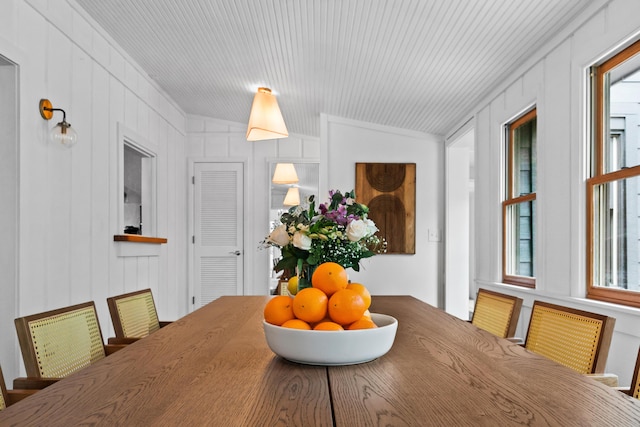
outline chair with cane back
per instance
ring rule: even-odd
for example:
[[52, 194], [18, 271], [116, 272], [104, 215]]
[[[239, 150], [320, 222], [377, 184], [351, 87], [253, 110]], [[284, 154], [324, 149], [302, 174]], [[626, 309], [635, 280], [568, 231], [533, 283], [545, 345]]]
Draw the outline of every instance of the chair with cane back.
[[523, 301], [522, 299], [517, 297], [483, 289], [479, 289], [477, 293], [476, 301], [471, 323], [474, 325], [495, 335], [504, 338], [510, 338], [514, 336], [516, 329]]
[[14, 388], [42, 388], [87, 366], [124, 347], [115, 345], [104, 345], [94, 302], [84, 303], [15, 319], [15, 324], [25, 367], [27, 374], [26, 378], [18, 378], [14, 380]]
[[604, 374], [615, 323], [615, 318], [603, 315], [539, 301], [535, 301], [533, 307], [524, 347], [575, 370], [580, 373], [589, 375], [594, 379], [612, 386], [617, 386], [617, 376], [613, 374]]
[[150, 288], [107, 298], [107, 302], [115, 332], [116, 338], [109, 338], [108, 342], [114, 344], [125, 344], [133, 342], [150, 334], [172, 322], [162, 322], [158, 320], [156, 308]]
[[618, 388], [623, 392], [628, 395], [637, 399], [640, 399], [640, 348], [636, 360], [635, 367], [630, 386], [629, 388]]

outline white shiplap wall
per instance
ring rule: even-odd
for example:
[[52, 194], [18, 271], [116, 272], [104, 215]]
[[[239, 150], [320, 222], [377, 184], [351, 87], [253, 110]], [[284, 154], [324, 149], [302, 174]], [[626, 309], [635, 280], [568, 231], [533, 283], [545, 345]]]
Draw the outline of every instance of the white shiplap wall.
[[416, 195], [415, 254], [400, 254], [378, 255], [362, 261], [360, 272], [349, 272], [351, 279], [366, 285], [374, 295], [411, 295], [435, 306], [443, 307], [444, 276], [443, 265], [444, 241], [429, 241], [428, 230], [443, 232], [444, 222], [444, 138], [440, 136], [346, 119], [323, 114], [321, 127], [323, 138], [321, 160], [321, 201], [327, 200], [329, 190], [334, 189], [349, 191], [355, 188], [355, 162], [405, 163], [416, 163]]
[[270, 188], [269, 163], [281, 159], [288, 161], [318, 160], [320, 156], [320, 138], [292, 134], [285, 139], [250, 142], [246, 140], [246, 125], [237, 123], [199, 116], [189, 116], [187, 123], [187, 143], [186, 154], [190, 166], [195, 160], [217, 162], [234, 161], [245, 162], [247, 169], [245, 173], [245, 201], [244, 224], [244, 268], [245, 285], [244, 294], [254, 294], [263, 295], [268, 293], [270, 272], [267, 250], [259, 250], [259, 244], [269, 232], [269, 194]]
[[[62, 1], [30, 0], [5, 0], [0, 15], [0, 54], [19, 65], [19, 158], [19, 239], [17, 296], [14, 317], [56, 308], [89, 300], [95, 300], [105, 338], [113, 333], [106, 303], [107, 296], [151, 286], [161, 319], [176, 319], [187, 311], [186, 266], [186, 210], [185, 115], [93, 22]], [[152, 143], [158, 158], [158, 235], [168, 238], [168, 244], [162, 246], [158, 257], [118, 258], [112, 236], [119, 233], [117, 209], [121, 192], [117, 187], [117, 123], [123, 124]], [[79, 134], [79, 143], [69, 150], [47, 143], [48, 130], [62, 117], [58, 112], [50, 122], [42, 120], [38, 112], [38, 100], [44, 97], [49, 98], [54, 106], [65, 109], [68, 120]], [[0, 329], [0, 362], [8, 381], [21, 373], [22, 365], [13, 324], [1, 324]], [[14, 283], [0, 282], [0, 292], [4, 293]]]
[[[631, 39], [640, 37], [640, 3], [635, 0], [614, 0], [573, 24], [574, 29], [548, 46], [517, 73], [509, 77], [503, 87], [477, 107], [475, 117], [476, 143], [476, 212], [475, 219], [476, 239], [476, 267], [475, 276], [477, 285], [521, 296], [525, 301], [518, 328], [519, 336], [525, 337], [533, 299], [539, 299], [609, 315], [618, 318], [606, 370], [618, 374], [622, 385], [629, 383], [640, 342], [639, 310], [585, 300], [585, 163], [588, 138], [585, 118], [588, 102], [586, 95], [586, 71], [588, 67]], [[537, 289], [532, 291], [501, 284], [501, 235], [502, 125], [534, 104], [538, 107], [538, 131], [537, 239], [536, 260]]]

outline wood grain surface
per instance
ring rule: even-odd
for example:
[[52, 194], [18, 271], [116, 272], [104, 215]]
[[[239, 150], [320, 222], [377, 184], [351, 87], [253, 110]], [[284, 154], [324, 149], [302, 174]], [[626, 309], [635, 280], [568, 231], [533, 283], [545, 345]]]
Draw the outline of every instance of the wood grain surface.
[[493, 426], [516, 425], [545, 426], [640, 426], [640, 402], [507, 341], [494, 336], [411, 297], [403, 296], [374, 296], [372, 311], [392, 315], [400, 321], [396, 340], [390, 352], [374, 361], [358, 365], [328, 368], [290, 363], [274, 355], [266, 344], [262, 327], [262, 309], [269, 297], [223, 297], [95, 364], [0, 412], [0, 425], [36, 425], [59, 426], [83, 425], [172, 426], [180, 425], [235, 426]]
[[379, 230], [376, 234], [387, 241], [386, 254], [415, 254], [416, 182], [416, 163], [356, 163], [356, 199], [370, 208], [369, 218], [374, 221]]
[[262, 327], [262, 311], [268, 297], [223, 297], [95, 364], [69, 377], [0, 413], [0, 425], [43, 425], [52, 426], [95, 425], [160, 426], [197, 425], [220, 426], [332, 425], [331, 408], [325, 368], [293, 364], [275, 356], [267, 346]]
[[502, 426], [515, 425], [540, 426], [640, 426], [640, 402], [543, 357], [458, 319], [413, 298], [401, 296], [373, 297], [372, 312], [388, 313], [397, 318], [399, 325], [395, 343], [388, 354], [367, 364], [329, 369], [329, 377], [336, 424], [342, 426], [388, 425], [399, 426]]

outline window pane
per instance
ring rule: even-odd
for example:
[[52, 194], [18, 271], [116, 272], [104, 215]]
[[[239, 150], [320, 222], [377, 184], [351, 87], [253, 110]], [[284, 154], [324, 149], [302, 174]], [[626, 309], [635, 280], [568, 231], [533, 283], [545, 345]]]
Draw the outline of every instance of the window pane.
[[513, 135], [514, 189], [514, 196], [517, 197], [535, 192], [536, 172], [536, 117], [513, 130]]
[[604, 168], [606, 173], [629, 167], [640, 165], [640, 159], [638, 152], [640, 145], [640, 139], [638, 131], [638, 118], [640, 114], [640, 54], [630, 59], [609, 70], [604, 76], [604, 109], [606, 118], [604, 122], [605, 130]]
[[512, 275], [531, 277], [535, 276], [534, 262], [535, 210], [535, 200], [520, 203], [516, 203], [507, 207], [507, 219], [508, 221], [507, 230], [508, 235], [506, 240], [508, 257], [506, 273]]
[[594, 230], [594, 253], [593, 272], [594, 286], [640, 291], [639, 281], [640, 261], [638, 256], [640, 247], [640, 220], [639, 213], [640, 193], [640, 177], [631, 177], [594, 186], [594, 219], [593, 224]]

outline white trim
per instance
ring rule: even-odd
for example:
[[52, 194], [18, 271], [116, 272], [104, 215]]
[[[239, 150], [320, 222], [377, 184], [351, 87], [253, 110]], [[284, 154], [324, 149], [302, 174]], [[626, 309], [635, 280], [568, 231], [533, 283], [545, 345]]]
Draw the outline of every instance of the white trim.
[[161, 245], [153, 243], [127, 242], [128, 241], [119, 241], [115, 242], [116, 247], [116, 253], [118, 257], [144, 257], [159, 256], [160, 254]]
[[463, 121], [461, 125], [455, 128], [455, 131], [449, 133], [445, 135], [445, 145], [448, 146], [454, 144], [461, 138], [469, 132], [475, 128], [476, 120], [476, 114], [468, 117]]
[[125, 144], [133, 148], [151, 159], [151, 169], [150, 220], [150, 224], [147, 225], [143, 223], [143, 227], [147, 227], [142, 229], [143, 235], [155, 237], [157, 232], [157, 213], [158, 209], [157, 202], [157, 157], [156, 153], [148, 148], [152, 145], [143, 137], [127, 127], [123, 123], [119, 122], [117, 124], [118, 141], [117, 139], [118, 149], [118, 225], [119, 229], [113, 234], [123, 234], [125, 225], [124, 216], [124, 201], [123, 197], [124, 189], [124, 148]]
[[367, 130], [386, 133], [411, 137], [419, 139], [423, 139], [426, 137], [432, 137], [443, 138], [442, 135], [394, 127], [367, 122], [344, 118], [342, 117], [328, 115], [324, 115], [327, 121], [327, 124], [332, 123], [345, 125], [362, 128]]
[[[640, 330], [637, 326], [637, 320], [640, 315], [640, 309], [632, 307], [590, 299], [576, 297], [566, 296], [518, 286], [495, 282], [476, 280], [477, 287], [486, 287], [496, 291], [518, 296], [524, 299], [523, 306], [530, 308], [535, 300], [547, 301], [555, 304], [568, 306], [588, 311], [604, 314], [616, 318], [615, 333], [621, 333], [640, 338]], [[530, 319], [521, 319], [527, 322]]]
[[552, 39], [543, 45], [531, 55], [519, 66], [514, 70], [507, 70], [505, 77], [498, 80], [499, 84], [490, 89], [483, 95], [478, 97], [478, 101], [474, 102], [468, 113], [462, 117], [474, 116], [500, 96], [519, 79], [541, 62], [551, 52], [569, 38], [588, 21], [602, 9], [608, 6], [611, 0], [597, 0], [591, 4], [582, 12], [557, 33]]

